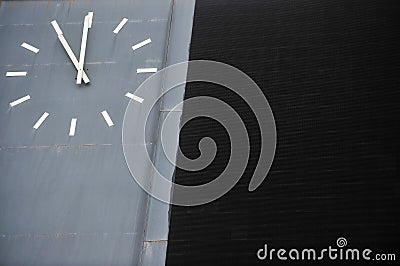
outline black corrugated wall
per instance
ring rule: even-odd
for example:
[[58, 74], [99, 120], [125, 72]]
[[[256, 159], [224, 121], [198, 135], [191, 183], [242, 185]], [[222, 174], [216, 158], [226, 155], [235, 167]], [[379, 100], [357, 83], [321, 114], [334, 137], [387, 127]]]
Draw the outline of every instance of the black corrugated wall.
[[[255, 192], [248, 192], [247, 187], [258, 158], [260, 140], [258, 126], [250, 110], [239, 97], [216, 85], [201, 83], [189, 84], [186, 89], [186, 98], [208, 95], [222, 99], [236, 109], [245, 121], [250, 134], [251, 156], [246, 172], [234, 189], [217, 201], [197, 207], [173, 207], [167, 258], [167, 265], [231, 265], [278, 264], [277, 260], [270, 262], [257, 260], [256, 253], [265, 243], [276, 248], [298, 248], [335, 246], [337, 237], [346, 237], [349, 247], [370, 248], [377, 252], [399, 254], [399, 167], [400, 55], [399, 48], [400, 10], [398, 1], [366, 0], [351, 1], [347, 0], [326, 1], [314, 0], [282, 1], [198, 0], [196, 6], [190, 58], [215, 60], [230, 64], [245, 72], [256, 81], [268, 99], [275, 117], [278, 137], [275, 159], [268, 177]], [[202, 171], [194, 173], [176, 170], [176, 183], [191, 185], [207, 182], [217, 177], [224, 168], [230, 154], [228, 134], [217, 122], [204, 118], [197, 118], [185, 126], [180, 137], [181, 148], [188, 157], [199, 157], [198, 141], [205, 136], [211, 136], [218, 144], [218, 154], [212, 165]]]

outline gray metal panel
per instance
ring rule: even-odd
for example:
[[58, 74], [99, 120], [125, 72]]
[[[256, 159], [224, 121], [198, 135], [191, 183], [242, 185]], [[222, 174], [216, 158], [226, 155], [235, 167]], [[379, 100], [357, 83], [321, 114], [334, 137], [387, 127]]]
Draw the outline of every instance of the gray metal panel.
[[1, 214], [0, 257], [1, 265], [70, 265], [75, 264], [90, 265], [128, 265], [138, 260], [141, 246], [146, 196], [130, 176], [127, 168], [122, 166], [123, 156], [119, 147], [115, 145], [104, 145], [100, 146], [25, 148], [0, 150], [1, 184], [0, 188], [1, 202]]
[[[169, 205], [151, 197], [148, 210], [149, 214], [148, 215], [147, 228], [145, 238], [146, 241], [153, 241], [166, 240], [168, 239], [169, 219]], [[169, 127], [164, 129], [164, 138], [168, 140], [168, 141], [164, 143], [162, 148], [157, 145], [156, 156], [154, 161], [157, 168], [162, 175], [169, 178], [169, 181], [173, 179], [175, 168], [168, 160], [165, 154], [176, 154], [176, 148], [179, 142], [179, 127]], [[179, 112], [163, 112], [161, 116], [161, 120], [160, 124], [164, 122], [168, 115], [168, 124], [180, 125], [181, 113]], [[154, 183], [152, 189], [153, 191], [161, 188], [157, 187], [157, 183]]]
[[[154, 237], [167, 236], [169, 206], [165, 204], [160, 208], [154, 203], [148, 201], [148, 195], [141, 190], [131, 176], [124, 160], [121, 143], [121, 133], [123, 116], [128, 100], [124, 95], [127, 91], [133, 92], [150, 74], [136, 75], [136, 67], [155, 67], [160, 68], [177, 60], [187, 61], [194, 5], [194, 1], [175, 1], [182, 5], [181, 12], [175, 13], [185, 20], [178, 27], [170, 21], [172, 1], [94, 1], [0, 1], [0, 216], [0, 265], [120, 265], [159, 265], [165, 262], [166, 243], [148, 248], [146, 244], [144, 232], [157, 228], [145, 226], [154, 224], [153, 217], [164, 217], [156, 224], [163, 230], [154, 232]], [[93, 26], [89, 33], [85, 69], [91, 81], [90, 85], [77, 87], [74, 79], [76, 73], [49, 22], [56, 18], [75, 54], [79, 54], [83, 17], [89, 11], [94, 11]], [[153, 153], [158, 136], [157, 130], [160, 119], [159, 105], [148, 119], [146, 142], [149, 152]], [[45, 110], [51, 114], [37, 132], [31, 127]], [[72, 117], [78, 117], [77, 133], [73, 138], [68, 136], [69, 122]], [[11, 109], [9, 102], [30, 93], [32, 99]], [[130, 46], [150, 37], [152, 44], [133, 52]], [[116, 126], [109, 128], [105, 123], [100, 113], [106, 108]], [[28, 77], [5, 78], [6, 71], [28, 71]], [[111, 32], [124, 16], [130, 19], [117, 36]], [[41, 49], [36, 55], [19, 46], [24, 41]], [[145, 176], [151, 176], [149, 169], [138, 156], [138, 165]], [[184, 87], [174, 97], [183, 97]], [[130, 145], [145, 145], [135, 139]], [[176, 46], [167, 53], [166, 44]], [[160, 93], [160, 88], [145, 93]], [[174, 49], [185, 47], [182, 53]], [[138, 119], [142, 119], [139, 108]]]
[[142, 265], [164, 265], [165, 263], [166, 257], [167, 241], [149, 241], [151, 242], [146, 242], [144, 243], [142, 261]]
[[0, 249], [1, 265], [32, 265], [47, 266], [62, 265], [135, 265], [138, 255], [135, 249], [135, 244], [141, 241], [141, 236], [129, 235], [103, 235], [74, 236], [39, 236], [35, 237], [31, 236], [0, 239], [0, 244], [2, 248]]
[[13, 149], [0, 149], [1, 184], [0, 188], [2, 217], [1, 218], [1, 234], [7, 235], [22, 234], [28, 234], [32, 232], [53, 234], [66, 232], [75, 233], [94, 233], [98, 232], [113, 233], [135, 233], [141, 231], [141, 223], [131, 223], [143, 216], [143, 204], [145, 193], [136, 185], [135, 181], [131, 178], [127, 167], [121, 164], [124, 160], [120, 145], [97, 145], [95, 146], [54, 146], [38, 148], [32, 147]]
[[[171, 65], [182, 62], [187, 61], [189, 57], [189, 53], [193, 20], [195, 4], [195, 0], [174, 0], [173, 16], [173, 20], [171, 24], [170, 35], [170, 42], [167, 58], [167, 65]], [[167, 111], [173, 109], [178, 103], [182, 102], [184, 97], [185, 85], [181, 85], [176, 87], [170, 91], [163, 97], [162, 110]], [[167, 76], [164, 82], [164, 87], [168, 87], [169, 77]], [[182, 110], [182, 104], [174, 110]]]
[[[161, 133], [159, 129], [156, 141], [156, 150], [154, 159], [155, 165], [160, 173], [172, 181], [174, 177], [175, 166], [168, 160], [165, 154], [175, 154], [179, 143], [179, 130], [182, 111], [181, 107], [174, 109], [176, 105], [183, 101], [184, 95], [185, 85], [181, 85], [176, 87], [168, 93], [163, 96], [160, 108], [161, 114], [159, 122], [162, 126], [168, 116], [168, 127], [163, 127], [164, 140], [168, 140], [161, 144]], [[154, 198], [150, 198], [149, 203], [148, 214], [146, 226], [145, 242], [143, 254], [143, 265], [159, 265], [158, 261], [166, 261], [162, 254], [166, 254], [168, 241], [170, 209], [169, 205]], [[188, 60], [192, 28], [195, 1], [175, 0], [173, 7], [173, 15], [170, 32], [170, 42], [168, 46], [167, 57], [167, 65], [171, 65]], [[167, 88], [170, 78], [166, 76], [163, 82], [163, 88]], [[158, 189], [157, 184], [153, 184], [152, 190]], [[172, 108], [175, 111], [171, 112]]]

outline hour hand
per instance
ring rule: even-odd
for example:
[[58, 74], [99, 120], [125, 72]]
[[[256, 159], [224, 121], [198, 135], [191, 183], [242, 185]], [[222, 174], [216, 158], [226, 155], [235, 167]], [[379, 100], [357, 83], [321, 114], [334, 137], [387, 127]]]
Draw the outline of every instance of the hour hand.
[[[71, 60], [76, 69], [78, 70], [79, 66], [79, 63], [75, 55], [70, 47], [61, 30], [56, 20], [55, 20], [51, 22], [51, 23], [56, 32], [61, 43]], [[82, 72], [82, 76], [83, 80], [85, 83], [89, 83], [90, 81], [85, 72], [83, 70]]]

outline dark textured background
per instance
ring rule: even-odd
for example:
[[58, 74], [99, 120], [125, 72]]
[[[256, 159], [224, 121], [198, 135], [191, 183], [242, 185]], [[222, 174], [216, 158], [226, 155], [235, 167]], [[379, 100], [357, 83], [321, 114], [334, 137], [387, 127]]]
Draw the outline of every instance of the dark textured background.
[[[260, 141], [258, 127], [248, 107], [234, 95], [215, 85], [194, 83], [186, 87], [186, 98], [202, 95], [211, 95], [227, 102], [238, 110], [246, 122], [250, 136], [252, 153], [248, 168], [236, 187], [223, 197], [206, 205], [195, 207], [173, 207], [167, 257], [167, 265], [201, 264], [205, 265], [238, 264], [243, 265], [264, 264], [274, 265], [278, 262], [258, 262], [256, 252], [265, 243], [276, 248], [298, 248], [335, 246], [336, 239], [341, 236], [348, 238], [348, 247], [371, 248], [375, 252], [386, 253], [395, 252], [399, 261], [399, 201], [400, 185], [398, 176], [399, 156], [399, 125], [400, 97], [399, 78], [400, 70], [399, 55], [400, 11], [398, 1], [366, 0], [352, 1], [346, 0], [326, 1], [314, 0], [282, 1], [198, 0], [196, 6], [190, 58], [222, 61], [243, 70], [258, 83], [267, 97], [275, 116], [278, 139], [275, 160], [267, 179], [255, 192], [248, 192], [247, 187], [257, 161]], [[199, 184], [215, 178], [223, 169], [229, 155], [229, 140], [223, 128], [210, 119], [196, 119], [185, 126], [180, 137], [181, 147], [186, 155], [193, 158], [199, 155], [197, 145], [201, 137], [210, 136], [218, 143], [219, 152], [213, 164], [201, 172], [193, 173], [177, 170], [176, 181], [182, 184]]]

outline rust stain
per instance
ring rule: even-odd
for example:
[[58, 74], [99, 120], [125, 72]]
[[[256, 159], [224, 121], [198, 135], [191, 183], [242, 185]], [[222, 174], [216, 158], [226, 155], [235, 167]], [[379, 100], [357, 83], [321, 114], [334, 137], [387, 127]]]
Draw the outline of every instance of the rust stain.
[[9, 235], [4, 234], [0, 234], [0, 238], [16, 239], [21, 238], [66, 238], [79, 237], [77, 236], [84, 237], [98, 237], [119, 236], [131, 236], [136, 234], [134, 233], [123, 233], [119, 234], [109, 233], [88, 233], [66, 232], [57, 232], [55, 233], [35, 233], [7, 234]]
[[161, 243], [168, 242], [168, 240], [163, 239], [161, 240], [145, 240], [142, 242], [147, 243], [153, 243], [153, 242], [157, 243]]
[[55, 145], [43, 145], [23, 146], [2, 146], [1, 145], [0, 150], [15, 149], [25, 149], [52, 148], [62, 149], [63, 148], [71, 148], [90, 147], [98, 147], [107, 146], [111, 146], [114, 144], [57, 144]]

